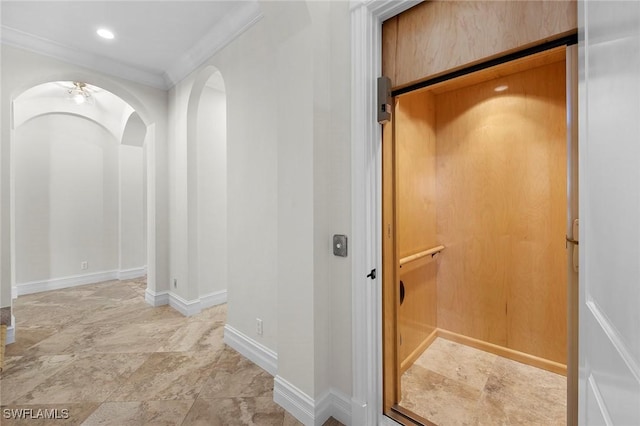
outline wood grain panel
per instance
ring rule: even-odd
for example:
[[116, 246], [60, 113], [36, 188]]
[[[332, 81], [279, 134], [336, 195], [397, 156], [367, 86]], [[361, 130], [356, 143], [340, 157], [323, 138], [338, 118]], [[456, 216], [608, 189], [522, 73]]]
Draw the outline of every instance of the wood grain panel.
[[401, 366], [401, 373], [405, 371], [422, 353], [429, 343], [429, 338], [436, 329], [437, 314], [436, 309], [436, 281], [437, 263], [434, 259], [422, 263], [420, 267], [406, 270], [401, 270], [399, 275], [400, 279], [404, 284], [405, 292], [404, 302], [398, 306], [398, 330], [400, 334], [399, 359]]
[[436, 164], [435, 115], [434, 98], [431, 93], [424, 91], [400, 97], [396, 105], [395, 129], [396, 159], [396, 204], [398, 257], [403, 258], [439, 245], [436, 238], [436, 212], [435, 199]]
[[[435, 98], [430, 92], [417, 92], [397, 99], [395, 107], [395, 188], [397, 260], [438, 246], [436, 231], [436, 181]], [[436, 277], [437, 263], [430, 255], [398, 268], [398, 283], [401, 279], [405, 285], [406, 295], [403, 304], [398, 307], [398, 331], [401, 343], [399, 347], [399, 362], [406, 368], [424, 349], [429, 336], [435, 330], [437, 316]]]
[[564, 61], [565, 58], [566, 46], [561, 46], [556, 48], [544, 51], [479, 71], [429, 86], [428, 90], [436, 95], [481, 83], [489, 80], [493, 80], [513, 74], [553, 63]]
[[559, 363], [518, 351], [501, 346], [496, 345], [445, 330], [438, 328], [435, 333], [435, 336], [490, 353], [528, 365], [562, 375], [567, 375], [567, 367], [564, 363]]
[[383, 25], [383, 68], [392, 81], [394, 88], [401, 87], [454, 70], [567, 35], [577, 31], [577, 1], [534, 0], [530, 1], [426, 1], [395, 17], [397, 24]]
[[[447, 247], [446, 256], [441, 256], [438, 280], [438, 326], [450, 331], [560, 363], [566, 364], [566, 302], [567, 280], [564, 239], [566, 208], [566, 172], [565, 69], [564, 61], [551, 64], [438, 95], [436, 99], [437, 117], [437, 220], [438, 240]], [[508, 91], [496, 93], [494, 87], [508, 84]]]
[[383, 37], [382, 38], [382, 51], [385, 52], [382, 56], [382, 75], [387, 76], [392, 79], [395, 77], [396, 52], [397, 34], [398, 27], [397, 26], [398, 20], [397, 16], [389, 19], [383, 23], [382, 28]]

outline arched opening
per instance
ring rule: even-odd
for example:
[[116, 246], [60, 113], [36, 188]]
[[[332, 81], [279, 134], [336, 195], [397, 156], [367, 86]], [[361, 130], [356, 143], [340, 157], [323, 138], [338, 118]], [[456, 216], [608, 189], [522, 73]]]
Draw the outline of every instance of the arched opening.
[[130, 104], [110, 91], [83, 83], [84, 99], [74, 99], [76, 85], [70, 81], [55, 81], [35, 85], [12, 98], [13, 114], [11, 134], [11, 164], [13, 175], [11, 186], [11, 244], [13, 296], [109, 280], [141, 277], [146, 274], [147, 258], [146, 229], [147, 217], [146, 200], [147, 186], [145, 149], [154, 142], [149, 138], [148, 127]]
[[189, 281], [197, 290], [203, 308], [226, 302], [227, 281], [227, 175], [226, 94], [224, 81], [220, 71], [213, 67], [207, 67], [199, 74], [194, 83], [189, 100], [187, 116], [188, 209], [189, 213], [188, 221]]

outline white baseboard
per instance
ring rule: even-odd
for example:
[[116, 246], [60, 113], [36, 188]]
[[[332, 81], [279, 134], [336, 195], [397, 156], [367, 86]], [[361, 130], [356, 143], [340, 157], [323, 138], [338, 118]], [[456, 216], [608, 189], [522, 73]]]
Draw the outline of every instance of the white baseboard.
[[189, 317], [201, 312], [202, 308], [200, 299], [191, 300], [187, 300], [176, 294], [172, 292], [169, 292], [169, 305], [181, 313], [185, 316]]
[[72, 287], [96, 283], [118, 279], [118, 271], [106, 271], [51, 279], [39, 281], [35, 281], [19, 284], [17, 284], [17, 296], [35, 293]]
[[274, 379], [274, 401], [291, 414], [299, 421], [306, 426], [315, 426], [315, 405], [314, 400], [305, 393], [281, 377], [277, 375]]
[[169, 305], [185, 316], [191, 316], [199, 313], [203, 309], [221, 304], [226, 303], [227, 299], [227, 291], [225, 290], [211, 293], [195, 300], [188, 301], [173, 292], [168, 291], [156, 292], [148, 288], [145, 290], [145, 301], [150, 305], [156, 307], [164, 305]]
[[227, 290], [220, 290], [222, 291], [213, 292], [203, 296], [200, 298], [201, 304], [202, 309], [223, 304], [227, 302]]
[[146, 265], [141, 267], [133, 268], [118, 271], [118, 280], [129, 280], [145, 276], [147, 272]]
[[277, 375], [274, 380], [274, 401], [295, 417], [306, 426], [322, 426], [330, 417], [334, 417], [338, 421], [347, 426], [351, 426], [351, 402], [350, 397], [341, 392], [333, 388], [326, 392], [315, 401], [305, 393], [295, 386], [281, 377]]
[[271, 375], [275, 376], [277, 372], [277, 353], [247, 336], [231, 326], [227, 324], [224, 329], [224, 342], [228, 345], [260, 367], [267, 371]]
[[145, 300], [150, 306], [156, 307], [169, 304], [169, 291], [156, 292], [148, 288], [145, 291]]
[[23, 295], [84, 285], [93, 284], [113, 280], [126, 280], [140, 277], [146, 275], [146, 266], [137, 268], [121, 270], [106, 271], [65, 277], [49, 279], [47, 280], [35, 281], [19, 284], [12, 288], [12, 299]]
[[[321, 410], [325, 407], [321, 406], [323, 401], [316, 405], [316, 425], [322, 425], [329, 417], [333, 417], [346, 426], [352, 426], [351, 403], [351, 397], [338, 390], [332, 388], [328, 393], [328, 411], [325, 415]], [[322, 421], [322, 423], [318, 423], [318, 421]]]
[[11, 344], [15, 342], [15, 318], [12, 314], [11, 319], [11, 325], [8, 326], [6, 335], [5, 344], [7, 345]]

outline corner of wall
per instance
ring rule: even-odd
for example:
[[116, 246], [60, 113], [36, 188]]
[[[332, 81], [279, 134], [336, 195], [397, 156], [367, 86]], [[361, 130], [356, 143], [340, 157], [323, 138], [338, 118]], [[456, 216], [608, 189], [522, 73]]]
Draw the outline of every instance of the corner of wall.
[[315, 425], [315, 402], [312, 398], [292, 384], [280, 376], [274, 377], [274, 389], [273, 391], [274, 401], [306, 426], [310, 426]]
[[12, 314], [11, 319], [11, 324], [8, 328], [7, 326], [7, 331], [5, 343], [7, 345], [11, 344], [15, 342], [15, 326], [16, 320], [15, 322], [15, 318]]
[[278, 375], [274, 379], [274, 401], [291, 414], [298, 420], [307, 426], [322, 426], [331, 416], [347, 426], [352, 425], [351, 412], [351, 404], [350, 397], [335, 389], [331, 389], [315, 400], [285, 379]]
[[224, 290], [208, 294], [194, 300], [187, 300], [172, 292], [166, 291], [157, 292], [148, 288], [145, 291], [145, 299], [146, 303], [154, 307], [165, 305], [170, 306], [185, 316], [191, 316], [196, 314], [207, 308], [225, 303], [227, 300], [227, 291]]
[[145, 302], [151, 306], [156, 307], [169, 304], [169, 292], [167, 291], [156, 292], [148, 288], [145, 291]]
[[146, 265], [140, 267], [121, 270], [118, 271], [117, 276], [118, 280], [129, 280], [145, 276], [147, 273], [147, 269]]

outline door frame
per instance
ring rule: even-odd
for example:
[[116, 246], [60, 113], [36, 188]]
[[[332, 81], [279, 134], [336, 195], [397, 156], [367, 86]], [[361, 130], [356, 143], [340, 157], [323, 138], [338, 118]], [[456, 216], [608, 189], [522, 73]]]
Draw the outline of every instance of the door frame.
[[[381, 126], [375, 121], [377, 88], [376, 79], [381, 75], [382, 51], [382, 22], [420, 3], [420, 0], [351, 0], [351, 52], [352, 58], [351, 103], [352, 231], [353, 250], [352, 275], [352, 425], [397, 425], [394, 421], [382, 414], [382, 309], [380, 269], [382, 265], [382, 191], [382, 153], [381, 149], [382, 133]], [[374, 269], [378, 269], [377, 278], [371, 279], [366, 276]]]
[[[352, 424], [365, 425], [393, 425], [398, 424], [383, 414], [383, 399], [382, 278], [383, 274], [382, 251], [382, 126], [376, 122], [377, 87], [376, 80], [381, 75], [382, 55], [382, 22], [399, 14], [421, 2], [410, 0], [353, 0], [351, 8], [352, 88], [352, 127], [351, 150], [352, 182], [352, 233], [353, 237], [352, 300]], [[577, 412], [577, 395], [572, 395], [566, 402]], [[366, 275], [377, 268], [377, 278], [370, 280]], [[576, 64], [569, 57], [569, 49], [566, 62], [575, 71]], [[577, 370], [577, 353], [572, 353], [570, 358]], [[571, 380], [570, 391], [575, 391], [575, 376]], [[569, 335], [578, 335], [577, 326]]]

